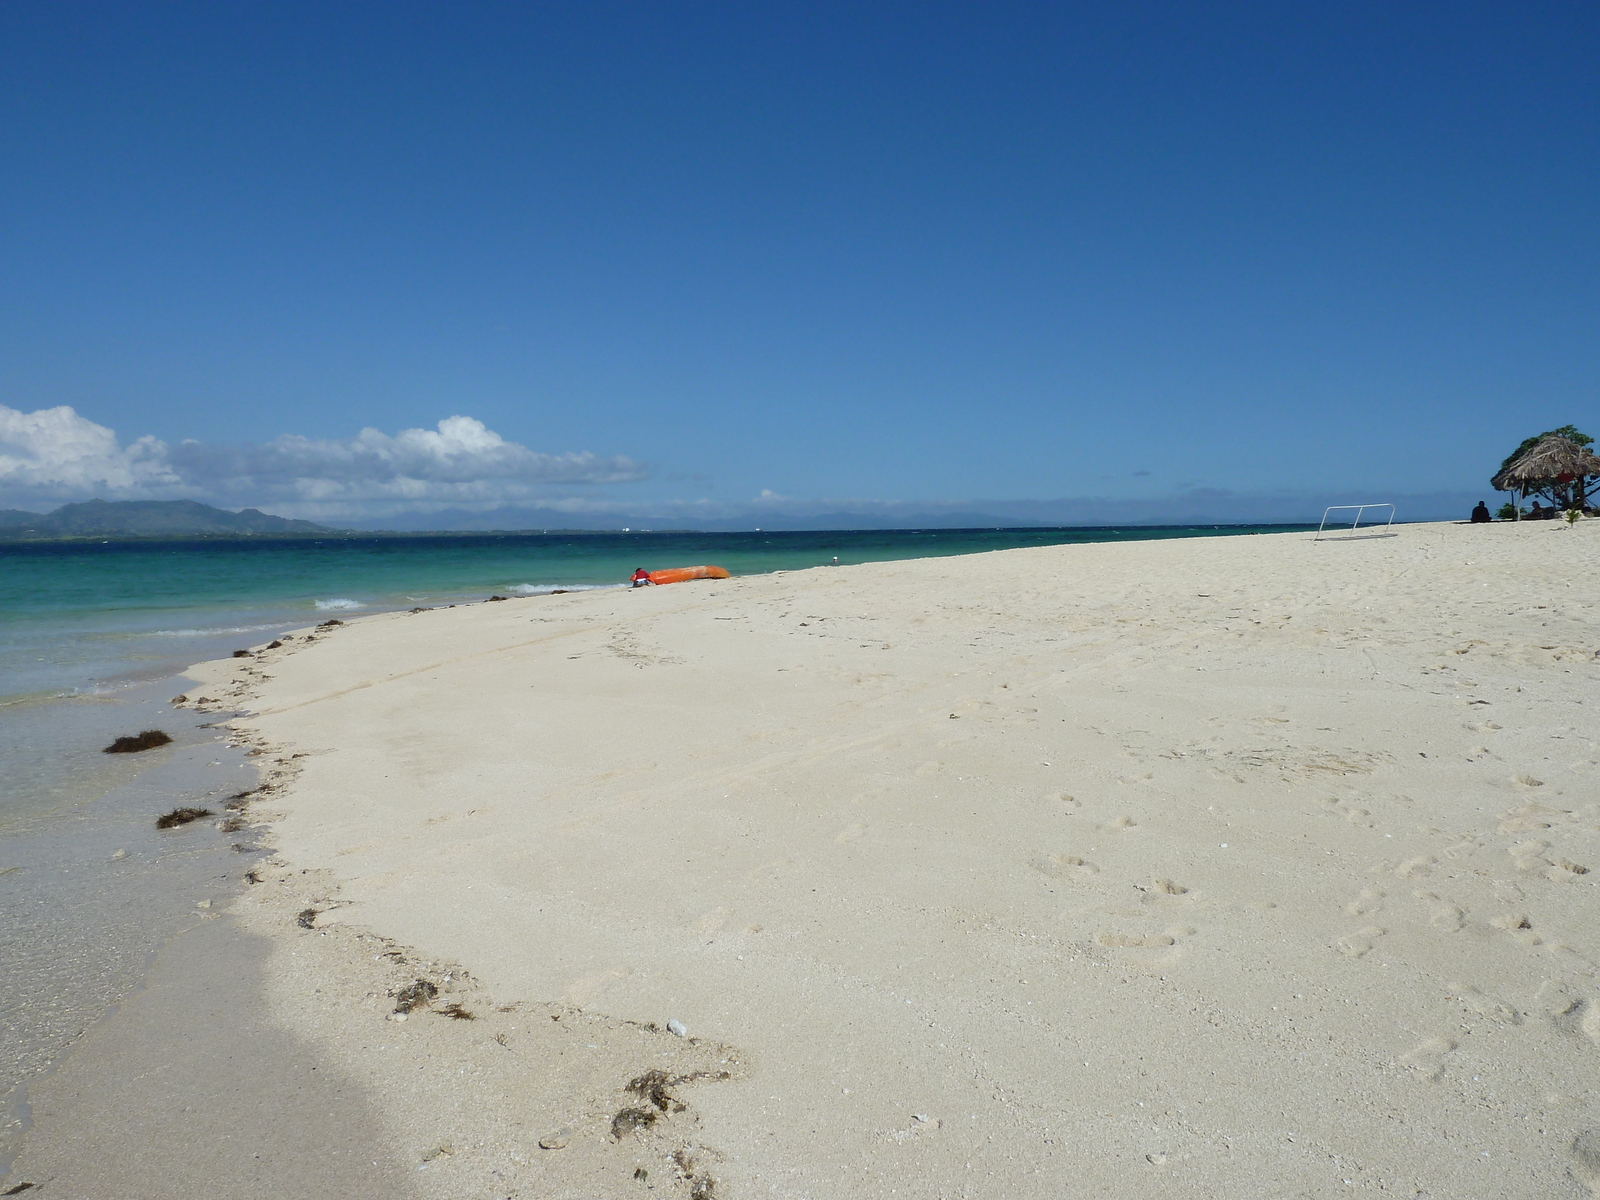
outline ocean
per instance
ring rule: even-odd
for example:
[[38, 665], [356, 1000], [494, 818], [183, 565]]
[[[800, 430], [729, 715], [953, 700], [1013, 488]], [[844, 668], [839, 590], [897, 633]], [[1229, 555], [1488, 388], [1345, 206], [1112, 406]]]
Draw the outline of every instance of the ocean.
[[[633, 570], [710, 563], [739, 575], [1060, 544], [1283, 532], [1312, 527], [1279, 526], [707, 533], [549, 533], [371, 536], [300, 539], [0, 543], [0, 964], [0, 1176], [28, 1126], [27, 1082], [53, 1067], [81, 1034], [136, 985], [155, 949], [237, 889], [248, 864], [269, 850], [254, 831], [225, 833], [209, 820], [158, 832], [152, 819], [168, 808], [191, 804], [221, 813], [227, 797], [254, 784], [248, 760], [219, 739], [205, 717], [169, 707], [186, 667], [328, 618], [572, 589], [623, 586]], [[170, 733], [172, 745], [137, 755], [101, 754], [113, 737], [154, 727]]]

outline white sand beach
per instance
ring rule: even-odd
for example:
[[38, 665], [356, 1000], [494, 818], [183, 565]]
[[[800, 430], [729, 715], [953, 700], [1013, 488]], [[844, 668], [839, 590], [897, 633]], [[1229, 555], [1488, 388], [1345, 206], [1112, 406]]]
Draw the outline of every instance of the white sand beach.
[[[1314, 543], [1309, 533], [1083, 545], [547, 597], [358, 619], [250, 658], [205, 665], [191, 693], [250, 710], [234, 728], [263, 751], [274, 786], [248, 810], [277, 851], [232, 918], [266, 949], [261, 1002], [270, 1021], [364, 1096], [375, 1180], [407, 1177], [424, 1197], [989, 1197], [1578, 1196], [1600, 1190], [1600, 524], [1405, 526], [1390, 537]], [[65, 1128], [94, 1109], [70, 1067], [37, 1088], [38, 1127], [14, 1173], [50, 1196], [111, 1196], [102, 1149]], [[219, 1195], [180, 1146], [124, 1195]], [[401, 1021], [399, 991], [419, 979], [436, 989]], [[250, 1153], [288, 1155], [268, 1124]]]

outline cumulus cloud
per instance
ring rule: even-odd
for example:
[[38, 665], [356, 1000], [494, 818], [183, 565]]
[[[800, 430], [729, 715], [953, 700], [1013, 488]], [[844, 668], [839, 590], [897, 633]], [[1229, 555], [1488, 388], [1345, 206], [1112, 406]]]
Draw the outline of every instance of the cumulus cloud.
[[167, 446], [153, 437], [141, 437], [125, 447], [119, 444], [114, 431], [82, 418], [68, 405], [25, 413], [0, 404], [0, 495], [72, 499], [94, 494], [118, 498], [171, 488], [181, 482], [166, 463]]
[[0, 405], [0, 504], [24, 504], [89, 498], [130, 499], [194, 498], [222, 504], [274, 504], [287, 509], [353, 513], [394, 504], [500, 504], [541, 499], [552, 486], [623, 483], [647, 477], [644, 466], [623, 456], [601, 457], [590, 453], [544, 454], [507, 440], [472, 417], [451, 416], [432, 429], [406, 429], [392, 436], [368, 427], [351, 439], [318, 439], [286, 434], [261, 444], [215, 445], [189, 440], [172, 446], [147, 435], [123, 446], [112, 430], [88, 420], [66, 406], [26, 413]]

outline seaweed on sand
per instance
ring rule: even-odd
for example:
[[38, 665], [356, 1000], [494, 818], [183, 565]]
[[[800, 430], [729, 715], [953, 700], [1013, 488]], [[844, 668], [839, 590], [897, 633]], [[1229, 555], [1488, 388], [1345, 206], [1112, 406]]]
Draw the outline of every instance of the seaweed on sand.
[[173, 739], [163, 731], [151, 729], [132, 736], [120, 736], [109, 746], [105, 747], [103, 752], [111, 754], [137, 753], [171, 743]]
[[630, 1107], [618, 1111], [612, 1119], [610, 1129], [613, 1139], [618, 1141], [637, 1130], [651, 1127], [660, 1117], [656, 1111]]
[[317, 629], [323, 629], [345, 625], [343, 621], [339, 619], [331, 619], [318, 624]]
[[253, 657], [252, 653], [247, 648], [233, 651], [232, 657], [236, 658]]
[[438, 986], [428, 980], [417, 979], [395, 993], [396, 1005], [394, 1012], [398, 1014], [406, 1014], [426, 1005], [438, 995]]
[[316, 918], [319, 914], [318, 910], [311, 908], [307, 908], [298, 913], [296, 918], [296, 922], [301, 928], [310, 929], [314, 928]]
[[455, 1020], [476, 1020], [474, 1014], [457, 1002], [453, 1002], [443, 1007], [432, 1011]]
[[687, 1147], [681, 1147], [673, 1153], [672, 1159], [690, 1188], [690, 1200], [715, 1200], [716, 1181], [709, 1173], [701, 1168], [698, 1161]]
[[624, 1090], [637, 1096], [653, 1105], [662, 1112], [683, 1112], [686, 1106], [673, 1095], [669, 1089], [688, 1083], [707, 1081], [720, 1082], [731, 1078], [729, 1071], [703, 1071], [671, 1076], [658, 1069], [652, 1069], [636, 1077], [627, 1084]]
[[202, 808], [186, 807], [180, 807], [157, 818], [155, 823], [158, 829], [167, 829], [190, 823], [201, 818], [213, 815], [211, 810]]
[[676, 1081], [659, 1069], [653, 1069], [635, 1078], [627, 1084], [625, 1090], [647, 1101], [661, 1111], [682, 1111], [683, 1105], [672, 1096], [668, 1090]]

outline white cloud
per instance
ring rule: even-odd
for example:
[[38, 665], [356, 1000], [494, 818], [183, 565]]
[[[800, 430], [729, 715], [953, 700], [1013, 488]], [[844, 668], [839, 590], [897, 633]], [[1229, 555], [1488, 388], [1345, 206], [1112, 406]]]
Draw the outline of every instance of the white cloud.
[[167, 445], [151, 437], [142, 437], [123, 448], [113, 431], [79, 416], [71, 407], [64, 406], [25, 413], [0, 404], [0, 496], [75, 499], [95, 495], [112, 498], [126, 498], [173, 487], [181, 482], [167, 465]]
[[351, 515], [400, 503], [489, 505], [538, 500], [548, 495], [552, 485], [593, 485], [635, 481], [647, 477], [644, 466], [623, 456], [601, 457], [590, 453], [544, 454], [507, 440], [472, 417], [451, 416], [432, 429], [406, 429], [393, 436], [369, 427], [348, 440], [320, 439], [286, 434], [264, 444], [214, 445], [187, 440], [173, 447], [147, 435], [123, 447], [112, 430], [81, 417], [70, 406], [26, 413], [0, 405], [0, 504], [24, 504], [100, 497], [114, 499], [191, 497], [221, 504], [274, 504], [280, 509]]

